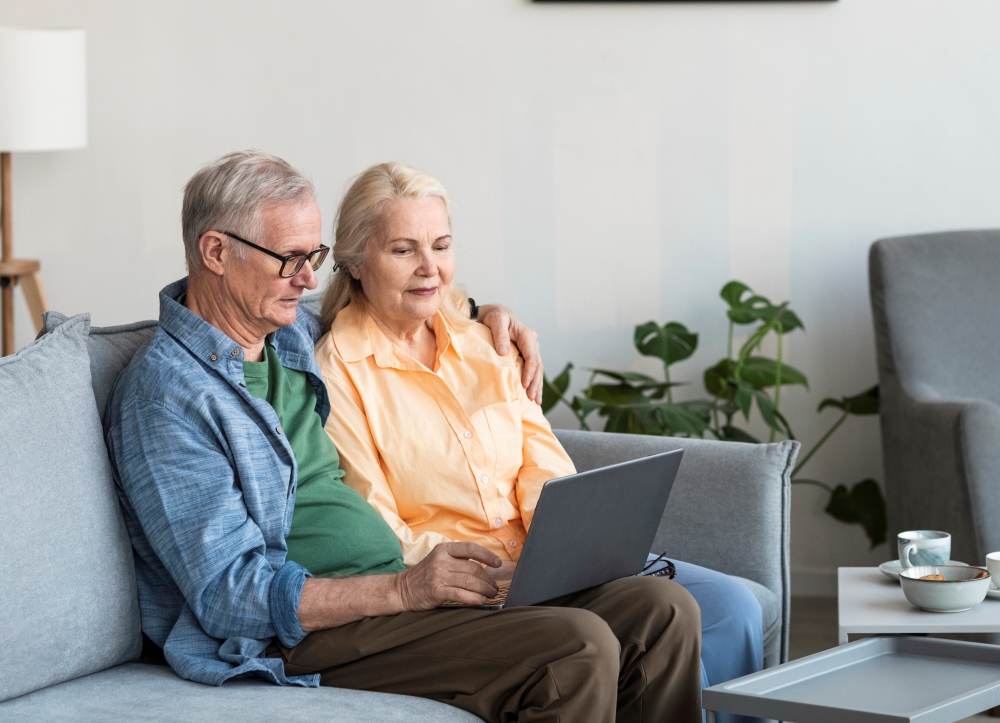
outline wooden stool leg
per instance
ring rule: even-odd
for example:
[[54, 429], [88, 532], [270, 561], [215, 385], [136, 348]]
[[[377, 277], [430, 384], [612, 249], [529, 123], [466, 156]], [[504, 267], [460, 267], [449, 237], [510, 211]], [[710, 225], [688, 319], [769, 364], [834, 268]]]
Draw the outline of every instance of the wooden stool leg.
[[0, 355], [5, 356], [13, 353], [15, 348], [14, 335], [13, 282], [13, 278], [9, 277], [4, 277], [10, 279], [9, 282], [0, 289], [0, 323], [2, 326], [2, 344], [0, 344]]
[[21, 277], [21, 286], [34, 322], [36, 332], [40, 332], [44, 326], [43, 313], [49, 310], [46, 296], [42, 284], [39, 272], [36, 271]]

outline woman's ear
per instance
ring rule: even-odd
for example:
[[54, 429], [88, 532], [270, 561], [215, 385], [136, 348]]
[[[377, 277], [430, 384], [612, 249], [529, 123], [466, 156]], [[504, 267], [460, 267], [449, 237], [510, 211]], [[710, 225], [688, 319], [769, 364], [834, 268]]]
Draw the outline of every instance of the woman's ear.
[[353, 279], [360, 280], [360, 276], [358, 267], [354, 265], [348, 265], [347, 268]]

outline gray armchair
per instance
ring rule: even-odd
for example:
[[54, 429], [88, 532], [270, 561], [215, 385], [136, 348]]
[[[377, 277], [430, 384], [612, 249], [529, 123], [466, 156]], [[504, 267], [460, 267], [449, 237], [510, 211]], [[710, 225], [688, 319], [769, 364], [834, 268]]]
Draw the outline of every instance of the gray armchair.
[[1000, 230], [939, 233], [879, 240], [871, 247], [869, 261], [870, 287], [877, 351], [888, 520], [890, 543], [898, 532], [910, 529], [941, 529], [953, 534], [952, 558], [981, 565], [985, 554], [1000, 548], [1000, 322]]

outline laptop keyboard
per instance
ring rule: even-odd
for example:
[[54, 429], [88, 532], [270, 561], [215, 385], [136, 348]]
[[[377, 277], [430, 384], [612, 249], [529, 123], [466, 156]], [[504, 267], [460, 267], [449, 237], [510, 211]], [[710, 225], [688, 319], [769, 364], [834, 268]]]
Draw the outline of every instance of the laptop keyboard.
[[481, 606], [471, 605], [463, 603], [451, 601], [443, 603], [438, 607], [483, 607], [501, 605], [505, 603], [509, 590], [511, 580], [498, 580], [497, 583], [499, 590], [495, 596], [489, 599]]

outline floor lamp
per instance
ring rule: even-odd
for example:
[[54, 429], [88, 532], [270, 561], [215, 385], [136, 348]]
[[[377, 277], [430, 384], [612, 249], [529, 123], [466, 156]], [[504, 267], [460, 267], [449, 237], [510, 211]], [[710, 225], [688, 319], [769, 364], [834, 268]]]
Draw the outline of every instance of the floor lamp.
[[0, 28], [0, 231], [3, 235], [0, 250], [0, 325], [2, 332], [0, 355], [9, 355], [15, 350], [14, 327], [14, 286], [21, 285], [37, 331], [41, 329], [43, 311], [48, 309], [40, 277], [40, 264], [37, 260], [15, 259], [13, 251], [11, 152], [63, 150], [84, 147], [87, 142], [85, 31], [77, 29], [45, 30]]

